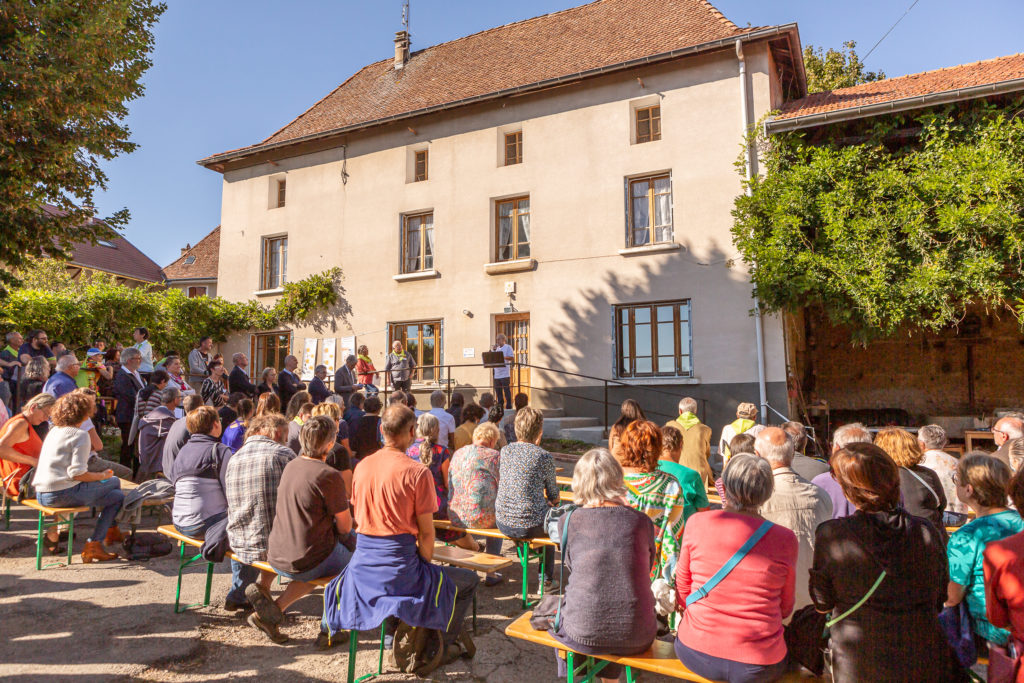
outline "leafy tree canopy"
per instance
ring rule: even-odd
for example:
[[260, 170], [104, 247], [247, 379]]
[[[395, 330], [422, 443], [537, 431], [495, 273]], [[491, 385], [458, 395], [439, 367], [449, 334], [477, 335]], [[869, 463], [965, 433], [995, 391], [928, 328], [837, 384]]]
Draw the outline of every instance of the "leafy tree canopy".
[[127, 342], [136, 326], [148, 327], [153, 345], [161, 352], [171, 348], [185, 354], [199, 338], [206, 335], [222, 342], [231, 332], [278, 329], [282, 324], [311, 324], [316, 327], [338, 316], [345, 317], [349, 311], [340, 282], [341, 270], [336, 268], [284, 286], [284, 293], [272, 308], [255, 301], [232, 302], [216, 297], [188, 298], [182, 290], [153, 287], [132, 287], [117, 283], [112, 275], [84, 274], [75, 279], [69, 278], [64, 264], [56, 260], [38, 260], [20, 274], [26, 286], [12, 290], [7, 298], [0, 302], [0, 331], [15, 329], [22, 331], [38, 328], [47, 330], [51, 339], [58, 339], [74, 350], [86, 348], [98, 339]]
[[862, 62], [855, 51], [856, 44], [853, 40], [844, 42], [841, 50], [830, 48], [826, 51], [810, 44], [805, 46], [803, 55], [807, 81], [808, 93], [824, 91], [853, 86], [886, 78], [885, 73], [881, 71], [873, 72], [866, 71]]
[[800, 133], [778, 134], [764, 145], [764, 175], [750, 181], [751, 195], [738, 197], [734, 211], [733, 239], [750, 267], [757, 295], [767, 311], [792, 311], [804, 306], [820, 306], [834, 323], [849, 325], [860, 339], [892, 334], [903, 328], [937, 330], [960, 321], [971, 303], [1010, 311], [1024, 326], [1024, 119], [1017, 115], [1024, 102], [1018, 100], [1003, 108], [980, 102], [965, 112], [952, 108], [919, 116], [923, 128], [916, 142], [891, 148], [882, 143], [898, 119], [880, 119], [864, 144], [808, 146]]
[[[149, 0], [3, 0], [0, 4], [0, 140], [0, 265], [0, 295], [16, 281], [12, 271], [41, 254], [61, 257], [73, 242], [110, 238], [112, 228], [124, 225], [130, 216], [125, 208], [100, 222], [91, 222], [94, 191], [106, 188], [106, 177], [99, 164], [136, 148], [123, 121], [128, 112], [127, 103], [142, 95], [141, 77], [151, 64], [149, 57], [154, 41], [151, 30], [166, 6]], [[62, 210], [61, 215], [46, 215], [41, 207], [48, 202]]]

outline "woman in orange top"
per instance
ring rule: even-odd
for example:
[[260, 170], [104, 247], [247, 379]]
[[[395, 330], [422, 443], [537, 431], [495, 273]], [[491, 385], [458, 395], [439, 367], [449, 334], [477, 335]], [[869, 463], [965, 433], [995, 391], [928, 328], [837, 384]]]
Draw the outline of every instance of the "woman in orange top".
[[358, 355], [355, 370], [358, 382], [363, 385], [368, 395], [376, 395], [378, 390], [374, 383], [376, 372], [372, 359], [369, 356], [368, 346], [364, 345], [360, 345], [357, 351]]
[[[40, 393], [30, 399], [23, 407], [21, 411], [6, 422], [0, 430], [0, 477], [8, 496], [17, 498], [21, 477], [38, 463], [42, 442], [34, 427], [49, 419], [50, 412], [55, 403], [55, 399], [51, 394]], [[59, 535], [57, 527], [53, 527], [47, 531], [46, 545], [48, 549], [57, 547]]]

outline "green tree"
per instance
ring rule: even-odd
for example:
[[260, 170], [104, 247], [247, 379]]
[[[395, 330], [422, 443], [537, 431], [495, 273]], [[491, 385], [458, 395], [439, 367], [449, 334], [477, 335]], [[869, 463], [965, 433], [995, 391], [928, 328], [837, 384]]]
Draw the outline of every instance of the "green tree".
[[834, 323], [849, 325], [861, 340], [909, 329], [937, 330], [958, 323], [972, 303], [1011, 313], [1024, 325], [1024, 145], [1024, 118], [1015, 115], [1024, 103], [1018, 100], [1001, 108], [979, 103], [970, 111], [947, 110], [917, 117], [923, 128], [919, 138], [896, 148], [883, 144], [895, 121], [879, 120], [865, 143], [856, 145], [808, 145], [799, 133], [773, 136], [763, 157], [765, 174], [750, 181], [751, 195], [737, 198], [733, 238], [751, 272], [757, 295], [767, 311], [793, 311], [805, 306], [820, 306]]
[[844, 42], [842, 51], [830, 48], [826, 51], [810, 44], [806, 45], [803, 53], [808, 93], [812, 93], [848, 87], [885, 78], [885, 73], [881, 71], [873, 72], [865, 71], [864, 65], [855, 51], [856, 44], [853, 40]]
[[[147, 0], [3, 0], [0, 4], [0, 192], [0, 265], [0, 295], [16, 281], [13, 271], [41, 254], [62, 257], [71, 243], [107, 238], [130, 218], [126, 208], [99, 222], [91, 221], [94, 191], [106, 188], [106, 177], [99, 163], [136, 149], [123, 122], [128, 112], [127, 103], [143, 94], [142, 76], [151, 64], [149, 57], [154, 42], [152, 28], [166, 6]], [[56, 216], [42, 211], [47, 202], [61, 209]]]

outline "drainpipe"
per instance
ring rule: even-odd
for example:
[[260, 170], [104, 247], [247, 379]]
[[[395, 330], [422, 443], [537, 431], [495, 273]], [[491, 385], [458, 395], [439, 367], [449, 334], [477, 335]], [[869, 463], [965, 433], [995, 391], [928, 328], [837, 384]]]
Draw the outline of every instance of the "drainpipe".
[[[739, 64], [739, 72], [741, 95], [741, 107], [743, 114], [743, 128], [745, 144], [747, 179], [752, 180], [757, 171], [755, 167], [756, 161], [756, 153], [750, 146], [747, 138], [754, 124], [752, 106], [748, 99], [748, 80], [742, 40], [737, 39], [735, 43], [736, 54]], [[759, 301], [755, 294], [754, 301], [755, 343], [756, 345], [758, 384], [760, 404], [760, 418], [763, 423], [769, 418], [766, 384], [763, 320]], [[751, 192], [749, 183], [745, 191], [749, 196]]]

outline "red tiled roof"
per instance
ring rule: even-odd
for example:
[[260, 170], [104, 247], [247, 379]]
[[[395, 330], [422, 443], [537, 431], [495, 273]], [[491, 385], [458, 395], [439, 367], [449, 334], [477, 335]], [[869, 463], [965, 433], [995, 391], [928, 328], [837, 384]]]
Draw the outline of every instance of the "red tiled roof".
[[872, 105], [891, 103], [910, 98], [949, 92], [1024, 78], [1024, 53], [868, 83], [846, 88], [816, 93], [803, 98], [785, 103], [773, 121], [778, 121], [830, 113]]
[[[393, 56], [364, 67], [297, 118], [259, 144], [225, 153], [233, 154], [269, 144], [280, 143], [347, 127], [357, 126], [532, 85], [750, 33], [757, 29], [737, 27], [706, 0], [599, 0], [589, 4], [494, 28], [414, 52], [403, 69], [395, 70]], [[216, 163], [213, 156], [199, 163]]]
[[[195, 245], [188, 249], [177, 259], [162, 270], [167, 280], [181, 280], [217, 278], [218, 274], [220, 238], [220, 226], [218, 226]], [[193, 262], [187, 263], [190, 257], [195, 257]]]
[[[158, 283], [163, 282], [163, 276], [159, 266], [124, 237], [118, 235], [107, 240], [103, 240], [97, 244], [83, 243], [75, 243], [70, 247], [71, 257], [70, 264], [147, 282]], [[63, 215], [63, 211], [55, 206], [47, 204], [43, 206], [45, 212], [51, 215]]]

